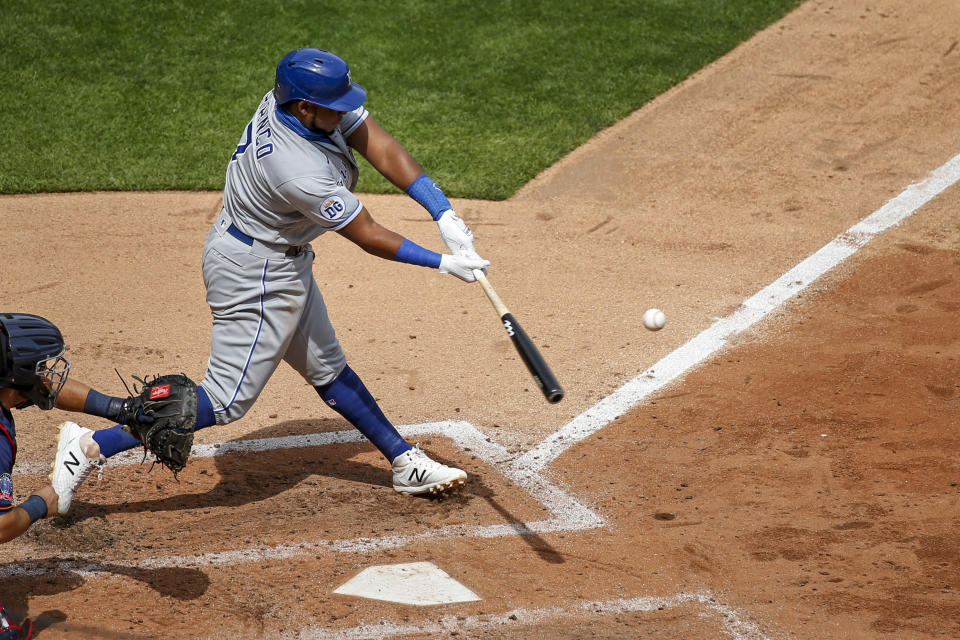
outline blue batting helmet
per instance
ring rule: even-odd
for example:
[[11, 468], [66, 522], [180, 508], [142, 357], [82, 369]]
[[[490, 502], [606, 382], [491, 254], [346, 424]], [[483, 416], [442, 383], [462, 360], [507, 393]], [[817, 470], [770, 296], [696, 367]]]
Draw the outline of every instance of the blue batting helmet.
[[22, 313], [0, 313], [0, 388], [7, 387], [21, 391], [29, 400], [19, 408], [35, 404], [44, 411], [53, 408], [56, 398], [68, 376], [70, 364], [63, 356], [65, 347], [61, 332], [54, 324], [39, 316]]
[[312, 48], [302, 48], [289, 52], [277, 65], [274, 91], [278, 104], [282, 105], [295, 100], [302, 100], [337, 111], [351, 111], [362, 105], [366, 97], [366, 91], [359, 85], [352, 83], [349, 67], [343, 59], [328, 51]]

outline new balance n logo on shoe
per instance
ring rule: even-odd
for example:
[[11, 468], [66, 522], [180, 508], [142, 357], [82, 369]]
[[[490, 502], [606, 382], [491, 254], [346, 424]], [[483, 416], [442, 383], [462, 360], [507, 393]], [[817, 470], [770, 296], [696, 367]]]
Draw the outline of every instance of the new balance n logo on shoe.
[[411, 495], [427, 494], [440, 495], [462, 487], [466, 481], [466, 473], [461, 470], [441, 464], [431, 459], [418, 447], [414, 447], [394, 459], [392, 463], [393, 477], [393, 487], [395, 491]]
[[69, 452], [70, 460], [64, 460], [64, 465], [71, 475], [76, 475], [72, 467], [80, 467], [80, 462], [72, 451]]

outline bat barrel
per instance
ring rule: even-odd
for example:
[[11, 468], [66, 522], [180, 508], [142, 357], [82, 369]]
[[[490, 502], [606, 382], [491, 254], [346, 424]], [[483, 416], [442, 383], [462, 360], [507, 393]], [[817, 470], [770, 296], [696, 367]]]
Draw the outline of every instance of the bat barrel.
[[521, 357], [547, 401], [551, 403], [560, 402], [564, 396], [564, 391], [539, 351], [523, 329], [510, 313], [506, 313], [501, 317], [504, 327]]
[[544, 390], [544, 394], [546, 398], [550, 403], [554, 404], [560, 402], [563, 398], [565, 393], [562, 387], [561, 388], [558, 384], [549, 390]]

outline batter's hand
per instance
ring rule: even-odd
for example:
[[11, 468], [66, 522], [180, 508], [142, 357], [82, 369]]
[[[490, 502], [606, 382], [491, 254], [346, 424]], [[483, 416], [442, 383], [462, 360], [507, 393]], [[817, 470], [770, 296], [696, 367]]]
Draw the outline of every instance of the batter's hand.
[[459, 256], [468, 256], [479, 258], [474, 248], [473, 242], [474, 238], [471, 230], [457, 215], [452, 209], [447, 209], [440, 217], [437, 222], [442, 239], [453, 254]]
[[487, 268], [491, 263], [487, 260], [483, 259], [474, 253], [473, 256], [442, 254], [439, 269], [441, 273], [449, 273], [466, 282], [475, 282], [476, 278], [473, 272], [476, 268], [486, 273]]

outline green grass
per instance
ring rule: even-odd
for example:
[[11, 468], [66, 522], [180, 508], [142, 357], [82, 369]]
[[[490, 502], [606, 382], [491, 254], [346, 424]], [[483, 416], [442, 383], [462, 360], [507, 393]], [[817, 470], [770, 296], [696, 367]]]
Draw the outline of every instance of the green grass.
[[[536, 174], [591, 137], [797, 6], [801, 0], [615, 0], [495, 1], [357, 0], [345, 3], [258, 0], [138, 2], [118, 0], [22, 1], [0, 2], [0, 100], [5, 149], [0, 156], [0, 193], [94, 190], [221, 189], [226, 164], [262, 95], [271, 87], [276, 63], [292, 47], [317, 46], [335, 51], [350, 62], [354, 79], [368, 90], [367, 108], [406, 146], [450, 196], [505, 199]], [[386, 193], [394, 189], [367, 165], [358, 189]]]

